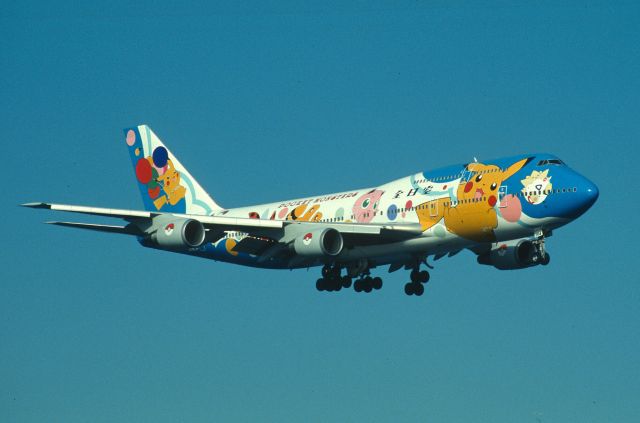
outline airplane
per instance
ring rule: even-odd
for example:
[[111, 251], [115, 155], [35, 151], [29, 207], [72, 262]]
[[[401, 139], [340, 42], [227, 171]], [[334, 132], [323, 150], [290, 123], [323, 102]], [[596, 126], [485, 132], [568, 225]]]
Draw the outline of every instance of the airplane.
[[368, 293], [382, 288], [382, 277], [370, 275], [373, 269], [388, 266], [388, 273], [403, 269], [411, 272], [403, 291], [408, 295], [421, 296], [430, 277], [428, 257], [436, 260], [468, 249], [476, 255], [478, 263], [502, 270], [511, 270], [549, 264], [550, 258], [544, 242], [556, 230], [581, 216], [596, 202], [599, 192], [596, 185], [551, 154], [529, 154], [479, 162], [474, 158], [473, 162], [426, 170], [378, 186], [257, 205], [227, 209], [217, 204], [146, 124], [124, 129], [124, 142], [131, 158], [137, 185], [143, 198], [144, 210], [128, 210], [36, 202], [21, 205], [27, 207], [119, 218], [126, 222], [119, 225], [58, 221], [46, 222], [55, 225], [135, 236], [140, 244], [145, 247], [247, 266], [270, 269], [296, 269], [322, 266], [321, 277], [315, 282], [318, 291], [336, 291], [353, 286], [355, 291]]

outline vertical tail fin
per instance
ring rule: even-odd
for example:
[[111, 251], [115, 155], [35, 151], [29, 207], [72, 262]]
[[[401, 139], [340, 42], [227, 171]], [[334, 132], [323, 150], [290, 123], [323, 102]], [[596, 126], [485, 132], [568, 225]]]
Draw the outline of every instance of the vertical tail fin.
[[205, 215], [210, 215], [222, 209], [206, 192], [147, 125], [140, 126], [124, 129], [126, 144], [128, 148], [134, 169], [136, 180], [142, 196], [145, 210], [175, 213], [183, 213]]

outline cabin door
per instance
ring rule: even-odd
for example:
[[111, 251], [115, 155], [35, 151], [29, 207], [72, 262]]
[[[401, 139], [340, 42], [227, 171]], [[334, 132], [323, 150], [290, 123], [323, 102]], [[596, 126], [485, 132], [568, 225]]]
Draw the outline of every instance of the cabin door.
[[499, 187], [498, 196], [499, 202], [499, 206], [500, 208], [504, 208], [508, 206], [508, 200], [507, 196], [508, 188], [506, 185], [503, 185]]

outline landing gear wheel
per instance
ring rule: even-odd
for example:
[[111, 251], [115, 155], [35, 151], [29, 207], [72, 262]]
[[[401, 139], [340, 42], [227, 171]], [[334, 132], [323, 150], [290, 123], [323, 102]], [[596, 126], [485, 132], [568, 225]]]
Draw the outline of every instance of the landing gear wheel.
[[372, 280], [372, 287], [376, 290], [377, 290], [381, 289], [382, 285], [382, 279], [379, 277], [374, 277]]
[[329, 279], [325, 279], [325, 283], [324, 284], [325, 290], [329, 292], [333, 292], [335, 290], [334, 287], [333, 281]]
[[540, 264], [544, 265], [545, 266], [549, 264], [550, 262], [550, 256], [549, 254], [545, 252]]
[[343, 276], [341, 279], [341, 283], [343, 288], [350, 288], [352, 284], [352, 280], [351, 277], [347, 276]]
[[324, 279], [321, 278], [317, 280], [316, 285], [316, 289], [319, 291], [324, 291], [325, 289], [324, 283]]
[[406, 295], [410, 296], [414, 294], [414, 283], [410, 282], [405, 284], [404, 289]]
[[359, 293], [360, 292], [363, 290], [362, 284], [362, 280], [361, 279], [357, 279], [354, 284], [354, 291]]
[[410, 278], [411, 282], [418, 282], [420, 279], [420, 273], [419, 271], [414, 269], [415, 270], [412, 270], [410, 274]]
[[340, 291], [342, 288], [342, 284], [340, 279], [335, 280], [334, 291]]
[[430, 277], [430, 275], [428, 271], [424, 270], [419, 272], [419, 282], [423, 283], [427, 283], [429, 281]]
[[363, 280], [364, 284], [363, 288], [364, 292], [369, 293], [371, 292], [373, 288], [372, 283], [372, 278], [368, 276], [369, 277], [364, 278]]
[[414, 292], [416, 296], [422, 296], [424, 292], [424, 285], [420, 283], [417, 283], [414, 288]]

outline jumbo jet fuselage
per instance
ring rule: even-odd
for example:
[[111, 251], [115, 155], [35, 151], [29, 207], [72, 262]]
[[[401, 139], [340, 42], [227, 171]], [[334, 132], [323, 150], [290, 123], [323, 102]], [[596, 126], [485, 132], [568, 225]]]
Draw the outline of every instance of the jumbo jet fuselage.
[[[421, 172], [377, 186], [272, 203], [230, 209], [223, 212], [229, 217], [318, 222], [324, 223], [328, 227], [340, 227], [351, 223], [368, 224], [419, 224], [422, 231], [420, 235], [409, 239], [380, 243], [374, 240], [366, 244], [344, 249], [330, 261], [348, 262], [363, 259], [376, 266], [409, 260], [415, 255], [427, 252], [435, 256], [470, 248], [481, 250], [497, 243], [548, 234], [582, 215], [597, 200], [599, 193], [597, 187], [590, 181], [564, 164], [559, 158], [550, 154], [530, 154], [476, 163], [460, 164]], [[225, 254], [250, 234], [234, 231], [226, 234], [225, 249], [205, 249], [213, 259], [257, 266], [277, 268], [310, 267], [308, 262], [275, 261], [259, 262], [253, 255]], [[520, 168], [508, 170], [514, 163]], [[314, 264], [324, 264], [323, 259]]]

